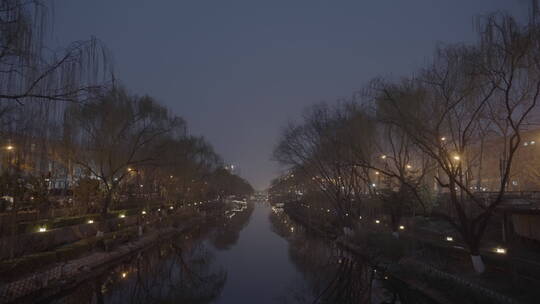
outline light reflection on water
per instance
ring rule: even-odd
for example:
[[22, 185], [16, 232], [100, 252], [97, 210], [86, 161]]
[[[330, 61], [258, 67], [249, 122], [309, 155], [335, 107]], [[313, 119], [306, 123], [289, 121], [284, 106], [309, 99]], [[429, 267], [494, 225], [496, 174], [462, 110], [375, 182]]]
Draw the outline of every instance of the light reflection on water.
[[223, 218], [204, 225], [186, 235], [169, 240], [116, 266], [56, 299], [53, 303], [260, 303], [366, 303], [371, 295], [371, 269], [364, 263], [346, 254], [327, 241], [309, 235], [300, 227], [294, 225], [285, 215], [273, 213], [266, 203], [256, 203], [245, 211], [231, 218]]

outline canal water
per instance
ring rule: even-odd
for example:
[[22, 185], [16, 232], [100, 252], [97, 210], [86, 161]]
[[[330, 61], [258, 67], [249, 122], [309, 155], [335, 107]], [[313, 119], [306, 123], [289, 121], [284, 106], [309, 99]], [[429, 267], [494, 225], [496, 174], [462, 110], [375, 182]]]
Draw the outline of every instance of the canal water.
[[237, 303], [283, 303], [290, 292], [292, 286], [302, 281], [301, 275], [290, 259], [288, 241], [276, 233], [271, 220], [271, 208], [267, 202], [257, 201], [249, 204], [246, 210], [205, 225], [197, 230], [165, 242], [148, 251], [133, 257], [105, 271], [100, 275], [91, 279], [53, 299], [51, 303]]
[[363, 262], [351, 257], [326, 240], [310, 236], [303, 228], [296, 225], [281, 211], [270, 207], [267, 202], [258, 201], [250, 203], [235, 214], [228, 213], [189, 232], [162, 242], [151, 249], [143, 252], [105, 270], [100, 274], [52, 299], [52, 303], [211, 303], [367, 303], [372, 302], [374, 293], [371, 269]]
[[222, 293], [215, 303], [279, 303], [283, 295], [288, 292], [289, 287], [300, 279], [300, 275], [291, 261], [289, 257], [287, 240], [281, 237], [272, 231], [272, 225], [269, 219], [271, 208], [263, 202], [257, 202], [249, 223], [240, 233], [238, 242], [229, 250], [216, 253], [216, 263], [222, 265], [228, 273], [227, 280]]

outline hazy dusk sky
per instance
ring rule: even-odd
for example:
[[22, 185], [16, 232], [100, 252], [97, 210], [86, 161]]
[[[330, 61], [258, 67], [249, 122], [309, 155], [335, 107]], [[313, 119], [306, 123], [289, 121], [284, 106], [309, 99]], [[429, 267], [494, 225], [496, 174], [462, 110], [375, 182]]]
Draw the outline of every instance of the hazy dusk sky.
[[62, 45], [95, 36], [104, 42], [113, 53], [116, 75], [131, 92], [151, 95], [187, 120], [191, 133], [205, 136], [228, 163], [236, 165], [256, 189], [264, 189], [281, 170], [270, 158], [281, 129], [290, 120], [297, 119], [305, 107], [324, 100], [328, 101], [351, 95], [373, 77], [380, 76], [398, 77], [410, 73], [428, 61], [437, 43], [473, 42], [475, 38], [474, 16], [498, 10], [507, 10], [523, 19], [527, 14], [528, 0], [351, 0], [337, 1], [299, 0], [223, 0], [219, 1], [189, 0], [56, 0], [53, 16], [55, 42]]

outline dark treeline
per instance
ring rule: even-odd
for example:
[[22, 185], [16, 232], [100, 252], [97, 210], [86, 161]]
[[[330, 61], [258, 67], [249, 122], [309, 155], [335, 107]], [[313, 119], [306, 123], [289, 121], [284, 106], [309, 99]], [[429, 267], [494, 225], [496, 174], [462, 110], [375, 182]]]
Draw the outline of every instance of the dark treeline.
[[[360, 92], [350, 99], [315, 105], [307, 110], [299, 123], [292, 123], [285, 128], [274, 152], [274, 158], [289, 169], [283, 176], [273, 181], [270, 193], [276, 201], [296, 201], [298, 208], [308, 208], [311, 216], [349, 231], [359, 225], [363, 217], [384, 215], [396, 237], [405, 217], [415, 215], [435, 216], [447, 220], [469, 249], [476, 272], [484, 272], [484, 266], [480, 254], [480, 246], [488, 226], [505, 194], [517, 185], [516, 177], [523, 170], [516, 165], [518, 150], [529, 144], [535, 145], [526, 134], [539, 122], [538, 102], [540, 91], [540, 27], [535, 9], [529, 22], [523, 25], [503, 12], [477, 18], [478, 42], [472, 45], [458, 44], [438, 47], [431, 62], [410, 76], [396, 81], [379, 78], [373, 80]], [[441, 200], [450, 207], [446, 210], [439, 208]]]
[[189, 134], [186, 122], [151, 97], [133, 95], [115, 79], [108, 49], [96, 38], [74, 42], [66, 47], [51, 51], [46, 42], [50, 40], [51, 28], [47, 21], [50, 14], [50, 3], [43, 1], [0, 0], [0, 133], [1, 137], [0, 194], [4, 197], [1, 208], [15, 211], [23, 208], [39, 208], [52, 205], [50, 198], [53, 193], [74, 194], [74, 199], [68, 202], [81, 208], [81, 212], [96, 212], [107, 213], [113, 202], [129, 197], [160, 197], [171, 203], [222, 199], [231, 195], [244, 196], [254, 191], [247, 182], [224, 168], [223, 161], [204, 138]]

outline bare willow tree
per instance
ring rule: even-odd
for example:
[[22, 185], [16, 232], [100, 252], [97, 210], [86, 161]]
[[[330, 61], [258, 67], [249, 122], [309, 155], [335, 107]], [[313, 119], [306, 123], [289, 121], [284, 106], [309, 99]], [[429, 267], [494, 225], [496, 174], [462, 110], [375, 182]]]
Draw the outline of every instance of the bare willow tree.
[[99, 88], [105, 79], [110, 76], [107, 51], [99, 41], [93, 38], [89, 40], [75, 41], [66, 48], [51, 52], [45, 43], [48, 38], [49, 28], [47, 22], [48, 8], [44, 2], [39, 0], [0, 0], [0, 99], [2, 106], [0, 113], [4, 113], [18, 104], [28, 101], [58, 100], [65, 101], [78, 101], [87, 97], [89, 93]]
[[298, 125], [290, 124], [284, 131], [281, 139], [274, 152], [274, 158], [281, 163], [297, 170], [302, 170], [304, 174], [310, 177], [323, 195], [327, 198], [340, 224], [346, 227], [351, 227], [354, 223], [353, 219], [357, 218], [358, 207], [367, 177], [367, 171], [354, 165], [355, 153], [351, 151], [351, 146], [364, 144], [356, 137], [351, 137], [355, 124], [359, 123], [357, 112], [353, 109], [353, 105], [344, 103], [331, 106], [325, 104], [317, 105], [306, 111], [303, 122]]
[[[381, 85], [380, 91], [393, 118], [389, 120], [406, 132], [414, 144], [438, 165], [439, 173], [436, 177], [440, 187], [447, 191], [456, 216], [438, 215], [447, 219], [459, 233], [468, 247], [475, 270], [481, 273], [486, 269], [480, 256], [480, 247], [486, 228], [496, 209], [502, 202], [510, 177], [513, 160], [521, 140], [521, 133], [527, 125], [527, 119], [536, 108], [540, 90], [538, 25], [519, 26], [510, 16], [497, 14], [486, 17], [481, 26], [481, 42], [475, 47], [456, 46], [439, 49], [433, 65], [421, 73], [419, 77], [403, 84]], [[500, 155], [500, 168], [495, 196], [486, 199], [474, 190], [475, 168], [479, 155], [481, 139], [488, 134], [505, 138], [502, 144], [491, 146], [490, 153]]]
[[103, 87], [107, 86], [112, 74], [108, 51], [101, 42], [94, 38], [74, 42], [64, 48], [53, 49], [48, 44], [52, 28], [48, 23], [50, 7], [46, 1], [36, 0], [0, 0], [0, 133], [2, 137], [0, 141], [2, 153], [9, 153], [14, 161], [9, 167], [34, 175], [51, 173], [45, 161], [54, 154], [51, 143], [58, 140], [66, 101], [77, 102], [86, 100], [91, 96], [100, 92]]
[[190, 200], [202, 200], [208, 190], [208, 186], [209, 180], [213, 172], [222, 166], [222, 161], [213, 148], [203, 137], [187, 136], [179, 139], [171, 138], [167, 139], [166, 147], [160, 160], [158, 169], [161, 173], [161, 178], [167, 198], [171, 202], [176, 201], [184, 203]]
[[132, 96], [122, 89], [115, 88], [110, 91], [102, 98], [83, 104], [76, 104], [67, 112], [65, 141], [72, 148], [68, 157], [91, 176], [100, 180], [105, 193], [105, 197], [102, 207], [102, 214], [106, 214], [112, 199], [118, 188], [119, 184], [137, 168], [156, 162], [164, 150], [162, 139], [169, 136], [185, 136], [185, 122], [178, 117], [171, 116], [166, 109], [147, 96], [141, 97]]

